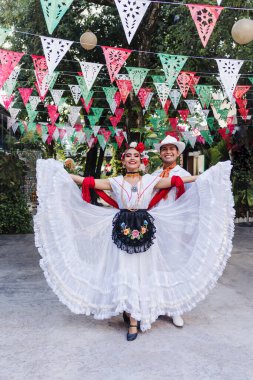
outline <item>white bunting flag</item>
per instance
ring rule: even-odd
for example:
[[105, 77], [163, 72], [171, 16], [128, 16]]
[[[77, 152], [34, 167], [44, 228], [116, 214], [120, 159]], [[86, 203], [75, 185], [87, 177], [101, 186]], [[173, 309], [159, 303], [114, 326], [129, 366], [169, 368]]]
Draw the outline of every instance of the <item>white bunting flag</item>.
[[219, 6], [220, 6], [222, 2], [222, 0], [217, 0], [218, 7]]
[[79, 61], [81, 67], [84, 80], [87, 87], [88, 91], [90, 91], [97, 77], [97, 76], [103, 65], [101, 64], [89, 62], [81, 61]]
[[151, 1], [144, 0], [146, 1], [134, 0], [115, 0], [116, 5], [118, 10], [127, 40], [129, 45], [130, 44], [138, 27], [139, 26], [146, 11]]
[[192, 114], [196, 111], [194, 110], [201, 108], [200, 102], [197, 100], [184, 100], [188, 107], [191, 114]]
[[102, 126], [92, 126], [93, 133], [95, 137], [96, 137], [101, 127]]
[[239, 72], [244, 62], [244, 61], [240, 60], [226, 59], [216, 59], [217, 64], [219, 69], [220, 79], [223, 85], [227, 95], [231, 102], [233, 98], [233, 94], [237, 83], [240, 76]]
[[82, 94], [81, 90], [79, 86], [80, 85], [69, 85], [70, 90], [75, 103], [76, 104], [77, 104]]
[[37, 106], [40, 102], [40, 97], [38, 96], [31, 96], [30, 95], [29, 100], [31, 107], [32, 111], [35, 111], [37, 107]]
[[13, 70], [9, 77], [5, 82], [3, 87], [3, 91], [10, 97], [12, 94], [16, 85], [16, 84], [21, 68], [20, 66], [16, 66]]
[[177, 109], [177, 107], [179, 103], [181, 97], [181, 93], [180, 90], [176, 89], [174, 89], [170, 91], [169, 96], [175, 109]]
[[49, 74], [53, 74], [53, 73], [55, 69], [69, 49], [73, 43], [73, 41], [65, 40], [63, 39], [53, 38], [41, 36], [41, 40], [43, 48], [44, 53], [46, 60], [49, 72]]
[[[82, 107], [78, 106], [71, 106], [70, 108], [70, 112], [68, 116], [69, 120], [70, 123], [73, 128], [79, 116], [79, 113]], [[73, 131], [72, 132], [73, 134]]]
[[59, 104], [61, 100], [62, 96], [64, 92], [64, 90], [54, 89], [50, 90], [50, 91], [54, 101], [55, 105], [59, 106]]
[[192, 147], [193, 148], [194, 148], [196, 141], [196, 135], [195, 135], [190, 131], [184, 131], [186, 132], [182, 132], [182, 135], [186, 143], [189, 141], [189, 142]]
[[163, 107], [164, 107], [169, 95], [170, 91], [170, 89], [168, 85], [167, 85], [165, 81], [164, 83], [154, 83], [155, 86], [160, 100]]

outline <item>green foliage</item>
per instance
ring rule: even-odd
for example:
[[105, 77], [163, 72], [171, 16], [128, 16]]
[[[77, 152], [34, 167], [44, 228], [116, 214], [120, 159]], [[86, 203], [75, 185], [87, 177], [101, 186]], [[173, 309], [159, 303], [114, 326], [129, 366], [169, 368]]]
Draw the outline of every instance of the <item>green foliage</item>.
[[222, 161], [229, 160], [229, 154], [224, 140], [221, 140], [213, 146], [208, 149], [204, 149], [204, 153], [205, 157], [206, 165], [208, 167], [215, 165], [219, 162]]
[[1, 182], [0, 191], [0, 233], [27, 233], [32, 232], [32, 219], [22, 192], [22, 186], [24, 181], [24, 177], [26, 169], [24, 163], [14, 154], [6, 154], [0, 151], [0, 184]]

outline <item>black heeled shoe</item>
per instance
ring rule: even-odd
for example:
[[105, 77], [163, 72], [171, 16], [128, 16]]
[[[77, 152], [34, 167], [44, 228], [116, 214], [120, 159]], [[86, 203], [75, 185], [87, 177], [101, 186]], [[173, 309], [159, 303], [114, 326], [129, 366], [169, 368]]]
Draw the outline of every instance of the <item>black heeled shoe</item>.
[[127, 336], [127, 341], [132, 341], [136, 339], [138, 334], [138, 329], [138, 325], [131, 325], [130, 323], [129, 327], [135, 327], [137, 330], [137, 332], [135, 333], [129, 333], [128, 331]]

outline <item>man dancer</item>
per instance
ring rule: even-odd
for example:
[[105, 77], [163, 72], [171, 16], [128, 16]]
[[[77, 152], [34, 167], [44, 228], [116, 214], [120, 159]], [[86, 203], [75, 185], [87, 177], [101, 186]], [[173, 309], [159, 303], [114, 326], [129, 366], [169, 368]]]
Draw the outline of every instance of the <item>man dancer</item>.
[[[190, 176], [191, 174], [181, 167], [176, 163], [177, 159], [184, 150], [185, 148], [185, 143], [182, 142], [173, 137], [168, 135], [160, 144], [155, 144], [156, 150], [160, 152], [160, 157], [163, 163], [163, 167], [155, 171], [153, 175], [157, 176], [166, 177], [172, 177], [173, 175], [182, 177], [186, 176]], [[171, 203], [176, 200], [176, 188], [174, 187], [170, 189], [166, 199], [162, 199], [159, 203], [163, 202], [167, 202]], [[183, 327], [184, 323], [182, 316], [173, 316], [172, 318], [173, 324], [177, 327]], [[189, 189], [190, 184], [185, 186], [185, 190]]]

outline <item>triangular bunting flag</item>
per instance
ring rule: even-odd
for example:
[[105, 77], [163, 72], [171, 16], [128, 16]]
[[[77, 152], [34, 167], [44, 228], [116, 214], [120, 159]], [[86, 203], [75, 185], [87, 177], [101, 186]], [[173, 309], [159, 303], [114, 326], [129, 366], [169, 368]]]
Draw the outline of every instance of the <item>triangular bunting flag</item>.
[[1, 26], [0, 31], [0, 45], [3, 45], [9, 33], [10, 35], [11, 31], [10, 29], [2, 28]]
[[22, 53], [0, 49], [0, 60], [1, 64], [0, 71], [0, 89], [4, 84], [7, 79], [8, 79], [12, 72], [18, 64], [22, 57], [23, 57], [24, 53]]
[[167, 84], [166, 82], [164, 83], [154, 83], [160, 100], [163, 107], [164, 107], [167, 101], [169, 93], [170, 93], [170, 89]]
[[40, 100], [39, 96], [30, 96], [29, 100], [31, 107], [31, 108], [33, 111], [36, 110], [38, 103], [39, 105]]
[[171, 100], [167, 99], [167, 100], [164, 106], [164, 110], [167, 115], [168, 115], [169, 109], [171, 104]]
[[57, 105], [47, 105], [47, 108], [50, 119], [52, 125], [54, 125], [59, 116], [58, 109]]
[[195, 95], [196, 91], [195, 92], [195, 87], [198, 83], [200, 79], [200, 76], [195, 76], [195, 74], [192, 78], [192, 80], [190, 84], [190, 89], [193, 95]]
[[92, 126], [93, 133], [95, 137], [96, 137], [101, 127], [99, 126], [94, 126], [96, 125]]
[[52, 74], [57, 66], [58, 65], [73, 43], [73, 41], [65, 40], [63, 39], [53, 38], [41, 36], [41, 41], [47, 64], [48, 68], [49, 74]]
[[116, 82], [118, 88], [120, 93], [123, 104], [125, 104], [126, 101], [129, 94], [132, 90], [133, 87], [132, 84], [131, 80], [117, 79]]
[[71, 126], [74, 127], [74, 126], [76, 122], [79, 117], [79, 113], [81, 109], [81, 107], [77, 106], [70, 106], [70, 112], [68, 116], [69, 121]]
[[11, 106], [15, 96], [14, 94], [9, 97], [9, 96], [5, 94], [1, 94], [0, 97], [0, 103], [4, 106], [7, 111], [10, 106]]
[[148, 95], [151, 91], [151, 89], [149, 88], [140, 88], [139, 92], [138, 93], [138, 97], [140, 101], [142, 107], [144, 108], [145, 106], [146, 101], [148, 97]]
[[[64, 90], [55, 89], [51, 89], [53, 90], [50, 90], [52, 96], [55, 104], [57, 106], [59, 106], [60, 102], [62, 98], [62, 96], [64, 92]], [[53, 122], [52, 123], [53, 125]]]
[[33, 91], [33, 88], [18, 88], [18, 90], [22, 98], [24, 105], [28, 104], [29, 98], [31, 95]]
[[210, 104], [210, 102], [212, 98], [213, 86], [207, 85], [197, 85], [195, 88], [198, 96], [200, 100], [202, 107], [206, 107], [208, 108]]
[[184, 131], [186, 132], [182, 132], [182, 135], [186, 143], [189, 142], [192, 148], [194, 148], [196, 141], [197, 138], [193, 132], [189, 131]]
[[89, 114], [93, 101], [93, 98], [90, 99], [88, 103], [86, 103], [86, 101], [82, 98], [81, 97], [81, 101], [83, 105], [83, 106], [88, 114]]
[[115, 80], [117, 75], [121, 68], [128, 58], [132, 51], [130, 50], [125, 49], [121, 48], [115, 48], [106, 46], [102, 46], [103, 51], [105, 58], [107, 67], [111, 81], [112, 82]]
[[191, 72], [187, 72], [181, 71], [177, 78], [177, 82], [181, 92], [184, 98], [186, 98], [188, 94], [189, 89], [192, 82], [192, 78], [194, 75], [195, 74]]
[[81, 67], [84, 80], [88, 91], [90, 91], [97, 77], [97, 76], [103, 65], [101, 64], [89, 62], [81, 61], [79, 61]]
[[118, 134], [120, 135], [115, 135], [115, 139], [117, 143], [119, 149], [120, 147], [121, 149], [121, 146], [124, 140], [124, 135], [122, 134]]
[[97, 137], [100, 147], [104, 150], [106, 146], [106, 142], [104, 136], [102, 135], [97, 135]]
[[179, 73], [183, 67], [188, 58], [187, 56], [177, 55], [162, 54], [158, 54], [159, 57], [161, 61], [165, 75], [167, 84], [167, 86], [171, 89]]
[[33, 122], [36, 117], [38, 113], [38, 111], [33, 110], [30, 104], [28, 102], [26, 105], [27, 115], [28, 113], [29, 122]]
[[151, 1], [143, 0], [115, 0], [116, 5], [118, 10], [127, 40], [129, 45], [130, 44], [138, 27], [141, 22], [144, 15]]
[[150, 104], [152, 98], [154, 94], [154, 92], [150, 92], [149, 91], [148, 96], [145, 103], [145, 110], [147, 111]]
[[183, 120], [186, 121], [189, 114], [189, 110], [187, 109], [183, 110], [178, 110], [178, 112]]
[[233, 94], [236, 100], [237, 99], [242, 99], [243, 95], [245, 95], [249, 90], [251, 86], [247, 86], [247, 85], [242, 86], [240, 85], [241, 86], [236, 86], [235, 91], [234, 89], [234, 94]]
[[75, 103], [76, 105], [80, 99], [82, 92], [81, 94], [81, 90], [79, 86], [80, 85], [69, 85], [70, 90]]
[[217, 64], [219, 69], [220, 79], [225, 89], [227, 95], [230, 101], [232, 100], [235, 87], [237, 83], [240, 76], [238, 74], [244, 62], [244, 61], [240, 60], [226, 59], [216, 59]]
[[129, 74], [130, 79], [132, 83], [134, 91], [136, 95], [137, 96], [140, 89], [146, 77], [149, 70], [149, 69], [137, 67], [126, 67], [127, 70]]
[[211, 146], [213, 142], [213, 138], [208, 130], [201, 130], [200, 132], [202, 137], [204, 138], [206, 143], [207, 143]]
[[200, 104], [198, 100], [190, 99], [192, 100], [185, 100], [185, 102], [187, 105], [191, 114], [193, 114], [197, 108], [201, 108]]
[[181, 91], [177, 89], [174, 89], [170, 91], [169, 96], [175, 109], [177, 109], [177, 107], [179, 103], [181, 96]]
[[195, 23], [201, 41], [204, 47], [206, 47], [206, 46], [215, 26], [218, 19], [222, 10], [223, 10], [223, 7], [206, 5], [198, 4], [186, 4], [190, 11], [192, 18]]
[[69, 8], [73, 1], [74, 0], [40, 0], [45, 19], [46, 21], [47, 27], [49, 34], [52, 34], [54, 30], [66, 12]]

